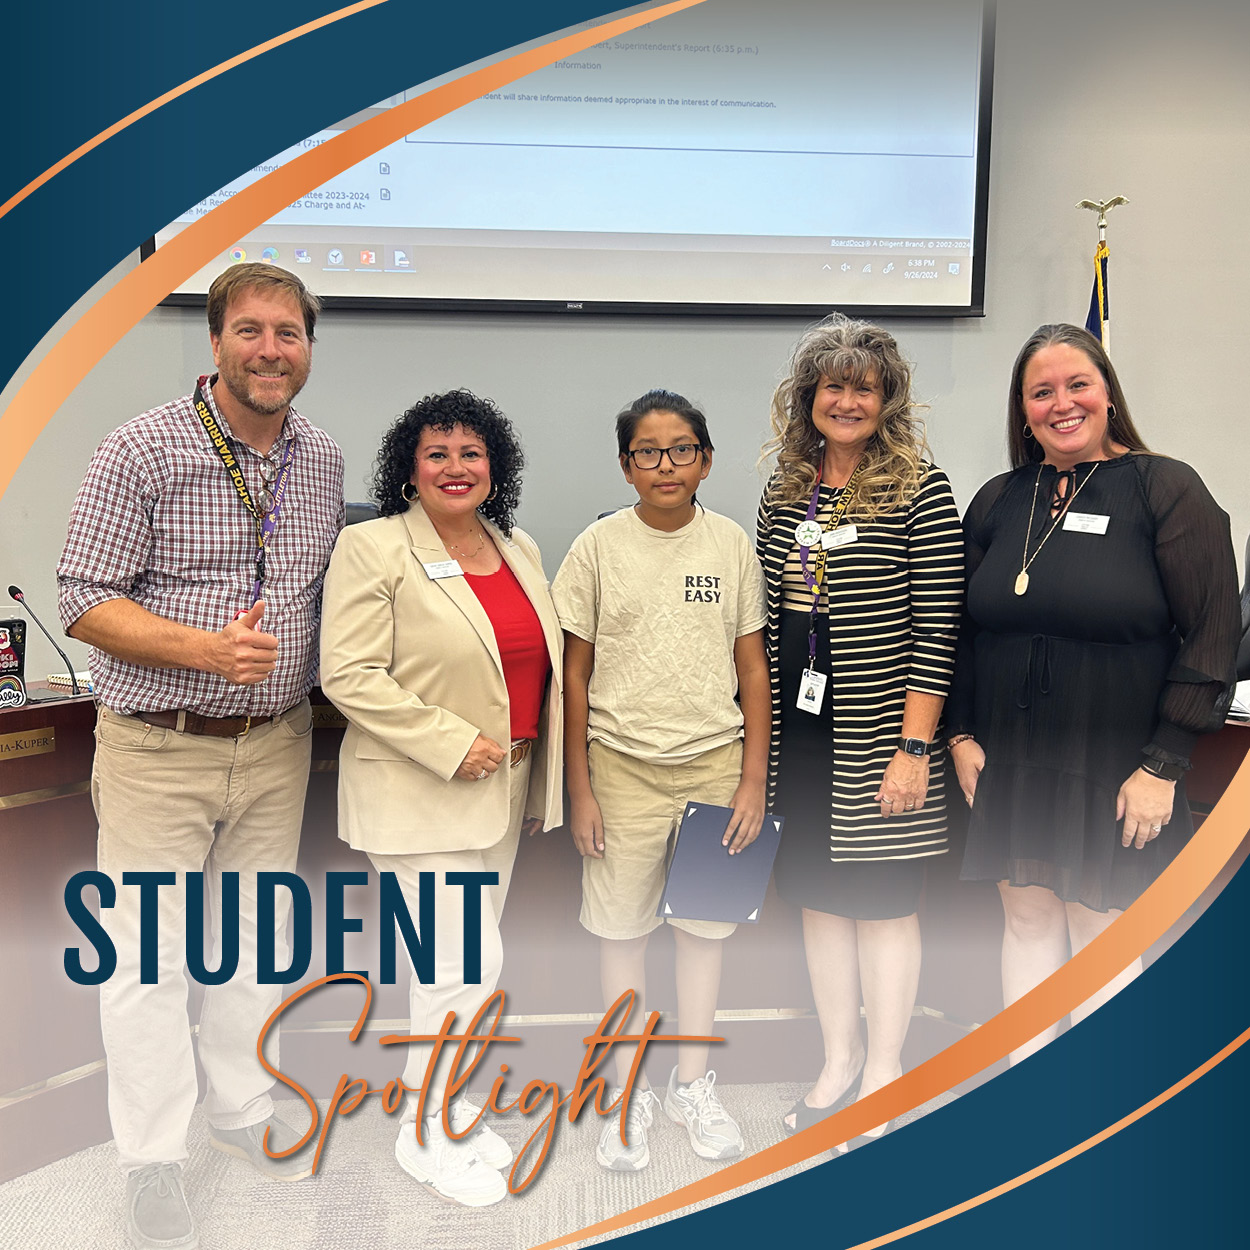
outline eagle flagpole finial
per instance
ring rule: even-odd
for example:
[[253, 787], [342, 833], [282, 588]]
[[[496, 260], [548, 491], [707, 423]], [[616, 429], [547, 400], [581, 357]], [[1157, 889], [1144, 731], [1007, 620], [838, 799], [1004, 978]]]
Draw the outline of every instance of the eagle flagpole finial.
[[1107, 223], [1107, 212], [1116, 207], [1130, 203], [1127, 197], [1118, 195], [1104, 201], [1099, 201], [1084, 199], [1075, 204], [1077, 208], [1093, 210], [1098, 212], [1098, 226], [1101, 231], [1105, 231]]

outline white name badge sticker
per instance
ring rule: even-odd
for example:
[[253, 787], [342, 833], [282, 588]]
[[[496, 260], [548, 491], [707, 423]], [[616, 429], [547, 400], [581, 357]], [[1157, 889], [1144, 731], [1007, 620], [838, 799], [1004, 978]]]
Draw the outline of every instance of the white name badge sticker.
[[822, 546], [824, 550], [828, 550], [848, 545], [857, 541], [857, 527], [853, 525], [839, 527], [833, 530], [825, 532], [822, 536]]
[[1109, 515], [1103, 514], [1088, 514], [1069, 511], [1065, 517], [1063, 526], [1065, 530], [1102, 535], [1106, 533], [1109, 522]]
[[814, 670], [806, 669], [802, 674], [796, 704], [798, 709], [818, 715], [821, 710], [827, 682], [827, 676]]
[[457, 561], [453, 559], [423, 563], [423, 567], [428, 576], [433, 580], [437, 580], [464, 575], [463, 571]]

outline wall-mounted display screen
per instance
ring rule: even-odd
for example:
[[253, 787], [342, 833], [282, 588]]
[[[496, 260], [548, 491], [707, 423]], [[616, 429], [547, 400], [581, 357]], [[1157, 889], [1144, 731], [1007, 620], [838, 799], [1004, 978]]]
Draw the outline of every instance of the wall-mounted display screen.
[[[597, 312], [818, 313], [833, 307], [864, 314], [977, 315], [983, 308], [993, 18], [981, 0], [711, 0], [525, 77], [390, 145], [257, 227], [175, 293], [174, 303], [201, 298], [215, 274], [236, 260], [268, 259], [295, 270], [328, 300], [411, 306]], [[247, 172], [158, 233], [145, 255], [231, 194], [336, 132], [327, 129]]]

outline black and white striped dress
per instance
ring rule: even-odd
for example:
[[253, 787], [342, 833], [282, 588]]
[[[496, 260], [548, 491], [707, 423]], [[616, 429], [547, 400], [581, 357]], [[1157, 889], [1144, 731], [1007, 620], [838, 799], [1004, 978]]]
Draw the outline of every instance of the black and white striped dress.
[[[864, 920], [912, 914], [919, 894], [925, 860], [947, 850], [943, 781], [944, 749], [934, 753], [924, 809], [883, 819], [874, 797], [900, 736], [906, 691], [912, 689], [944, 697], [950, 684], [963, 595], [962, 533], [948, 478], [940, 469], [926, 465], [926, 474], [909, 505], [868, 522], [843, 519], [858, 528], [856, 542], [829, 550], [818, 620], [817, 670], [830, 676], [820, 717], [795, 708], [800, 675], [807, 662], [810, 593], [802, 579], [795, 528], [806, 514], [806, 503], [760, 507], [756, 548], [765, 572], [768, 616], [765, 638], [771, 673], [774, 729], [769, 760], [769, 809], [784, 814], [787, 822], [774, 873], [780, 894], [796, 905]], [[822, 486], [817, 520], [826, 523], [839, 492]]]

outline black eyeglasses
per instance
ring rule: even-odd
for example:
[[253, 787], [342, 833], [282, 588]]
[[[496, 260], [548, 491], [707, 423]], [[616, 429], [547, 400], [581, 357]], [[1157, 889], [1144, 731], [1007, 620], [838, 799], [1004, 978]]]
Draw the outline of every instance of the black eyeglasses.
[[637, 469], [652, 470], [659, 468], [666, 453], [673, 467], [686, 467], [696, 462], [702, 450], [702, 443], [683, 443], [666, 448], [646, 447], [629, 451], [625, 453]]

